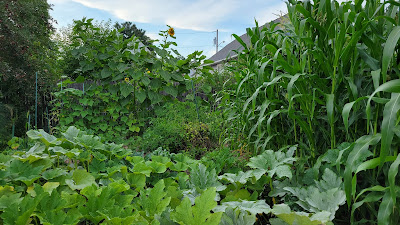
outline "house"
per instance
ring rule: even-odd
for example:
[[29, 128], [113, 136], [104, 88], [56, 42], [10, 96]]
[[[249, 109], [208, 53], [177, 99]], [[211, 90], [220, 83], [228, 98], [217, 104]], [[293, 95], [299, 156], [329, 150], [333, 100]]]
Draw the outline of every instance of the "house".
[[[215, 54], [208, 59], [214, 61], [214, 62], [207, 65], [217, 70], [219, 70], [223, 68], [225, 63], [230, 60], [235, 59], [237, 56], [237, 51], [241, 51], [244, 49], [242, 45], [235, 39], [235, 40], [231, 42]], [[287, 18], [287, 14], [278, 18], [259, 27], [260, 30], [267, 26], [271, 23], [280, 23], [285, 19]], [[243, 41], [245, 43], [248, 45], [250, 43], [250, 39], [246, 32], [245, 34], [241, 35], [240, 37]], [[280, 29], [278, 27], [278, 25], [276, 29]]]

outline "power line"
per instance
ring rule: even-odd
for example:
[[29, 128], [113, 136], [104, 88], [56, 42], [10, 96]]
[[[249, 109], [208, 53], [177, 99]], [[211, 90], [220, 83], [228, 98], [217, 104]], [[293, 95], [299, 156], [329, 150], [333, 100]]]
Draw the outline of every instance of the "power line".
[[197, 31], [193, 30], [195, 31], [183, 32], [178, 31], [176, 32], [181, 34], [186, 33], [196, 33], [197, 34], [202, 33], [206, 34], [216, 32], [214, 31]]
[[[175, 30], [175, 35], [186, 34], [210, 34], [216, 32], [214, 31], [204, 31], [188, 32], [176, 32]], [[158, 35], [158, 33], [150, 32], [146, 32], [146, 34], [149, 34]]]
[[203, 45], [201, 46], [175, 46], [172, 48], [188, 48], [203, 47], [211, 47], [214, 45]]

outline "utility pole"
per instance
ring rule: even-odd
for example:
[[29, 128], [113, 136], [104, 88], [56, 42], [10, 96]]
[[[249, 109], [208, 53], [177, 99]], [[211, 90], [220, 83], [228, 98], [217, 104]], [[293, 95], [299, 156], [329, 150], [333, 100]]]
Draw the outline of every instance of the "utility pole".
[[216, 54], [218, 51], [218, 44], [219, 46], [218, 42], [219, 44], [218, 39], [218, 28], [216, 31]]
[[216, 37], [214, 39], [214, 43], [216, 47], [216, 52], [217, 54], [218, 50], [219, 45], [220, 45], [225, 42], [226, 41], [224, 41], [220, 43], [219, 44], [218, 38], [218, 28], [216, 31]]

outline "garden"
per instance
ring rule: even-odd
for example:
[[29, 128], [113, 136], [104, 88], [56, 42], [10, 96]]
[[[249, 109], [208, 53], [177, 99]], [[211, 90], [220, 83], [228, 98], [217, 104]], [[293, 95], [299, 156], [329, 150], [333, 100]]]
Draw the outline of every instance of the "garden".
[[47, 2], [41, 9], [42, 19], [28, 29], [41, 29], [47, 32], [35, 32], [41, 39], [12, 44], [24, 33], [18, 25], [23, 22], [18, 13], [35, 17], [38, 11], [28, 13], [33, 3], [0, 3], [11, 13], [1, 14], [0, 41], [0, 126], [5, 127], [0, 132], [0, 224], [85, 224], [236, 225], [269, 224], [273, 225], [400, 224], [400, 124], [400, 44], [400, 3], [396, 1], [358, 0], [339, 3], [335, 0], [287, 0], [287, 13], [278, 24], [272, 23], [261, 28], [255, 20], [255, 27], [247, 29], [250, 43], [246, 43], [237, 35], [232, 35], [244, 48], [220, 70], [208, 66], [211, 62], [198, 50], [184, 57], [176, 49], [174, 28], [169, 26], [160, 33], [160, 40], [146, 40], [134, 35], [129, 36], [123, 26], [115, 27], [86, 18], [76, 21], [59, 36], [54, 37], [50, 22]]

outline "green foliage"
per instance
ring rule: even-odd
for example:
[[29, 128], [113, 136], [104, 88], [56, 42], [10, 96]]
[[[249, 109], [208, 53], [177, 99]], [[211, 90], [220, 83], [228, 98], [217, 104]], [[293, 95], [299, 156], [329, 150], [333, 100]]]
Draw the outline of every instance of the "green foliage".
[[[45, 0], [27, 1], [22, 1], [10, 0], [10, 1], [0, 1], [0, 31], [1, 35], [0, 42], [0, 103], [0, 124], [5, 122], [1, 120], [8, 119], [6, 124], [1, 124], [2, 132], [7, 132], [7, 136], [0, 135], [0, 140], [5, 141], [11, 138], [12, 124], [15, 124], [15, 135], [21, 137], [27, 130], [25, 126], [27, 122], [26, 115], [28, 111], [33, 112], [35, 108], [35, 73], [38, 72], [38, 80], [37, 84], [38, 90], [38, 127], [44, 127], [48, 124], [44, 115], [49, 104], [50, 100], [50, 92], [53, 88], [58, 77], [58, 70], [56, 58], [58, 49], [54, 45], [50, 37], [54, 29], [52, 25], [53, 20], [50, 15], [51, 6]], [[11, 114], [5, 115], [4, 106], [13, 111]]]
[[[160, 48], [154, 45], [150, 46], [153, 51], [149, 51], [146, 46], [141, 46], [138, 38], [134, 36], [127, 39], [115, 30], [107, 29], [102, 29], [92, 24], [92, 19], [75, 21], [72, 33], [72, 39], [70, 45], [74, 47], [69, 50], [73, 58], [80, 62], [74, 73], [75, 82], [68, 79], [63, 81], [64, 86], [69, 83], [86, 83], [85, 90], [80, 90], [68, 88], [55, 93], [56, 100], [54, 104], [56, 108], [54, 112], [58, 115], [60, 127], [69, 126], [74, 120], [76, 126], [94, 131], [110, 140], [117, 138], [121, 139], [136, 135], [146, 125], [142, 122], [149, 116], [153, 116], [153, 109], [178, 96], [185, 92], [189, 80], [187, 75], [191, 69], [196, 69], [206, 57], [199, 52], [194, 52], [184, 59], [181, 55], [174, 56], [169, 46], [177, 44], [168, 40], [169, 35], [165, 32], [161, 32], [164, 38]], [[204, 73], [208, 72], [207, 68], [197, 69]]]
[[271, 178], [276, 174], [279, 178], [286, 177], [290, 179], [292, 177], [291, 166], [295, 159], [293, 156], [296, 146], [292, 147], [285, 153], [280, 150], [278, 151], [267, 150], [263, 153], [257, 156], [251, 158], [248, 166], [256, 170], [255, 171], [258, 180], [263, 174], [268, 173], [268, 176]]
[[4, 147], [5, 146], [8, 139], [10, 139], [11, 135], [12, 127], [13, 112], [12, 107], [9, 106], [2, 103], [0, 103], [0, 126], [4, 128], [0, 130], [0, 147]]
[[116, 22], [114, 25], [114, 26], [118, 31], [124, 35], [124, 38], [128, 39], [132, 37], [133, 36], [138, 37], [143, 44], [145, 45], [149, 45], [150, 43], [150, 38], [144, 34], [147, 32], [142, 29], [137, 28], [137, 26], [131, 22], [126, 22], [119, 24], [121, 23]]
[[310, 225], [329, 224], [329, 225], [333, 224], [332, 222], [328, 222], [329, 220], [329, 213], [323, 212], [311, 215], [307, 213], [295, 212], [291, 211], [290, 207], [284, 204], [276, 204], [272, 210], [272, 213], [276, 215], [279, 218], [288, 224]]
[[202, 162], [210, 168], [215, 168], [215, 169], [218, 175], [222, 172], [226, 172], [235, 173], [241, 171], [239, 170], [244, 170], [247, 160], [244, 158], [240, 157], [240, 155], [236, 152], [232, 151], [230, 148], [226, 147], [220, 147], [206, 153], [201, 159]]
[[310, 186], [302, 188], [300, 187], [287, 187], [283, 189], [287, 190], [294, 196], [298, 198], [297, 204], [307, 211], [312, 213], [329, 212], [329, 221], [331, 221], [335, 218], [335, 214], [339, 207], [345, 203], [345, 194], [342, 188], [342, 183], [341, 178], [337, 177], [335, 173], [329, 169], [326, 169], [323, 175], [321, 181], [315, 181], [315, 186]]
[[176, 209], [176, 212], [172, 213], [172, 218], [180, 224], [191, 225], [202, 224], [212, 224], [217, 225], [221, 221], [222, 212], [214, 213], [209, 212], [218, 204], [214, 200], [216, 193], [216, 188], [208, 188], [203, 194], [195, 199], [195, 205], [192, 207], [189, 198], [184, 198], [181, 203]]
[[[61, 132], [59, 137], [47, 133], [42, 130], [32, 130], [28, 132], [28, 136], [35, 145], [26, 151], [22, 148], [4, 155], [0, 154], [0, 222], [6, 224], [78, 224], [82, 223], [131, 224], [144, 224], [173, 223], [190, 224], [198, 223], [205, 224], [219, 224], [224, 210], [217, 212], [211, 212], [218, 204], [217, 200], [226, 187], [220, 183], [214, 169], [209, 169], [198, 161], [181, 154], [171, 154], [167, 156], [152, 155], [150, 161], [140, 156], [135, 156], [132, 151], [114, 143], [103, 143], [99, 137], [91, 135], [75, 127], [69, 127], [65, 132]], [[254, 217], [243, 213], [235, 216], [227, 214], [233, 221], [244, 220], [254, 223]], [[239, 204], [243, 210], [251, 212], [261, 205], [243, 202]]]
[[[285, 196], [282, 200], [295, 210], [304, 210], [315, 213], [323, 210], [330, 213], [327, 221], [331, 221], [334, 212], [339, 215], [338, 222], [358, 224], [398, 224], [399, 208], [395, 205], [399, 202], [398, 185], [398, 147], [400, 135], [398, 131], [399, 113], [398, 47], [399, 33], [399, 3], [392, 1], [351, 1], [339, 3], [335, 1], [291, 1], [287, 3], [288, 14], [281, 18], [282, 24], [276, 24], [248, 29], [249, 43], [245, 43], [239, 36], [233, 35], [244, 49], [228, 67], [237, 82], [221, 91], [219, 96], [227, 125], [225, 141], [232, 149], [246, 149], [260, 155], [250, 161], [252, 168], [262, 168], [269, 173], [271, 178], [276, 174], [278, 179], [271, 188], [273, 196]], [[265, 153], [265, 149], [280, 149], [297, 144], [295, 172], [289, 167], [277, 170], [279, 160], [268, 161], [274, 152]], [[344, 180], [343, 188], [326, 181], [326, 168]], [[331, 189], [321, 189], [321, 185], [314, 182], [319, 179], [320, 170], [324, 173], [322, 178]], [[287, 213], [292, 218], [284, 221], [292, 224], [296, 215]], [[345, 195], [348, 209], [340, 206], [344, 201]], [[312, 224], [304, 216], [303, 224]], [[290, 188], [291, 198], [285, 195]], [[227, 181], [235, 177], [224, 176]], [[293, 196], [298, 201], [293, 205]]]
[[240, 211], [244, 211], [250, 213], [251, 215], [255, 215], [264, 213], [266, 214], [270, 213], [271, 209], [269, 205], [268, 205], [262, 200], [261, 200], [253, 202], [254, 201], [237, 201], [225, 202], [215, 208], [215, 211], [224, 211], [227, 209], [231, 208], [235, 209], [236, 208], [240, 210]]
[[150, 152], [154, 151], [159, 147], [169, 150], [172, 153], [185, 152], [198, 159], [206, 152], [209, 151], [218, 146], [219, 142], [219, 136], [222, 131], [222, 119], [218, 113], [219, 112], [210, 112], [206, 107], [200, 107], [199, 111], [200, 115], [200, 121], [197, 120], [196, 105], [192, 102], [188, 101], [184, 102], [174, 101], [157, 108], [155, 111], [156, 117], [150, 118], [149, 125], [142, 135], [133, 142], [133, 146], [141, 151]]
[[238, 209], [236, 210], [230, 207], [228, 207], [225, 212], [222, 216], [221, 223], [219, 224], [224, 225], [251, 225], [255, 223], [256, 221], [256, 219], [254, 215], [250, 215], [247, 213]]
[[191, 168], [190, 186], [191, 188], [196, 189], [197, 193], [200, 190], [204, 190], [211, 187], [215, 187], [217, 191], [221, 191], [225, 189], [226, 187], [221, 184], [218, 180], [218, 178], [214, 169], [210, 171], [207, 170], [207, 167], [200, 163]]

